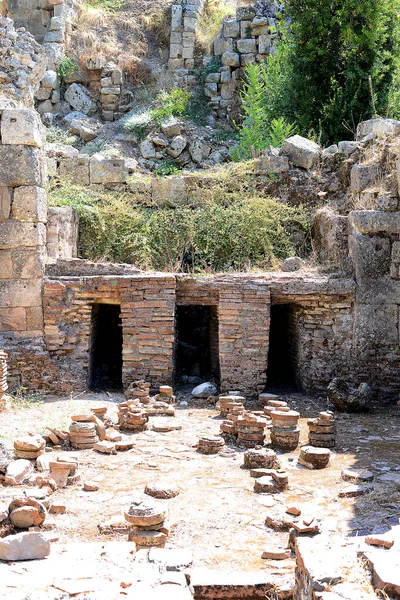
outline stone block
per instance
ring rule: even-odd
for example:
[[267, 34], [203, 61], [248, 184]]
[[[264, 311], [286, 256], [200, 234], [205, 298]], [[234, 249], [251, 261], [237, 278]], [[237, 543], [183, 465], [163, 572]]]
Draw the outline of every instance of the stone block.
[[363, 122], [358, 125], [356, 135], [356, 139], [360, 140], [366, 136], [371, 135], [384, 137], [392, 134], [398, 135], [400, 132], [400, 121], [395, 120], [393, 119], [378, 118], [374, 119], [371, 119]]
[[173, 44], [182, 44], [183, 42], [183, 36], [181, 32], [171, 32], [170, 39], [170, 43]]
[[251, 21], [249, 20], [245, 20], [240, 22], [240, 37], [243, 38], [247, 38], [250, 34], [251, 36]]
[[352, 211], [350, 214], [350, 223], [353, 228], [365, 234], [378, 233], [395, 234], [400, 233], [400, 212], [396, 212], [388, 213], [381, 211], [365, 210], [367, 211]]
[[196, 31], [197, 19], [193, 17], [186, 17], [186, 15], [183, 19], [183, 24], [184, 30], [190, 32], [194, 32]]
[[0, 295], [2, 308], [12, 307], [16, 308], [21, 307], [40, 306], [42, 301], [41, 285], [41, 281], [40, 277], [35, 279], [17, 280], [0, 280]]
[[366, 236], [359, 233], [354, 233], [350, 238], [350, 253], [353, 263], [357, 279], [366, 278], [370, 278], [375, 279], [383, 276], [389, 273], [391, 258], [390, 239], [376, 236], [372, 237]]
[[0, 222], [4, 221], [8, 219], [10, 215], [11, 205], [12, 194], [11, 193], [11, 189], [5, 186], [0, 186]]
[[182, 27], [183, 9], [181, 5], [172, 5], [171, 12], [171, 28], [173, 32], [175, 31], [179, 31]]
[[54, 90], [58, 88], [58, 79], [56, 71], [52, 70], [48, 70], [42, 80], [41, 84], [44, 88], [48, 89], [52, 89]]
[[237, 8], [236, 13], [236, 20], [239, 21], [249, 21], [253, 20], [256, 15], [256, 11], [254, 7], [250, 6], [245, 6]]
[[1, 251], [0, 254], [0, 279], [8, 279], [12, 278], [12, 266], [11, 251]]
[[147, 159], [151, 159], [156, 157], [156, 150], [151, 140], [147, 139], [146, 139], [141, 142], [139, 146], [141, 154], [142, 154], [143, 158]]
[[289, 162], [287, 156], [266, 156], [258, 159], [255, 166], [255, 171], [256, 175], [280, 174], [289, 171]]
[[214, 41], [214, 52], [215, 56], [221, 56], [224, 52], [229, 51], [233, 51], [233, 41], [231, 37], [227, 39], [221, 36], [218, 36]]
[[122, 85], [123, 81], [123, 73], [121, 69], [113, 69], [111, 77], [113, 85]]
[[213, 83], [209, 82], [211, 83], [206, 83], [204, 87], [204, 92], [206, 96], [211, 98], [211, 97], [219, 95], [218, 94], [218, 87], [217, 83]]
[[42, 147], [45, 142], [45, 129], [37, 112], [32, 110], [16, 109], [3, 110], [1, 121], [1, 134], [2, 144], [6, 145], [10, 144], [15, 145], [25, 145], [38, 147]]
[[79, 156], [68, 158], [59, 159], [59, 165], [58, 170], [59, 176], [63, 179], [67, 179], [74, 182], [76, 184], [86, 186], [90, 184], [89, 167], [89, 156], [85, 155], [79, 155]]
[[258, 36], [268, 34], [269, 29], [269, 25], [268, 18], [266, 17], [255, 17], [252, 21], [250, 25], [253, 37], [254, 36]]
[[17, 308], [5, 308], [1, 307], [0, 310], [0, 332], [11, 331], [24, 331], [27, 329], [26, 322], [26, 309], [21, 307]]
[[185, 181], [185, 177], [177, 177], [171, 178], [165, 177], [167, 178], [155, 178], [152, 182], [152, 196], [153, 200], [163, 202], [167, 201], [176, 202], [183, 202], [187, 200], [187, 194]]
[[41, 150], [34, 147], [23, 145], [0, 145], [0, 185], [14, 187], [24, 185], [45, 187], [46, 182], [46, 166], [45, 157]]
[[46, 229], [44, 224], [40, 223], [31, 223], [8, 220], [1, 225], [0, 232], [0, 250], [22, 247], [31, 247], [44, 246], [46, 237]]
[[45, 223], [47, 214], [46, 201], [46, 193], [44, 189], [36, 186], [22, 186], [14, 189], [14, 196], [11, 215], [13, 219], [18, 221], [39, 222]]
[[221, 90], [220, 94], [222, 99], [227, 100], [233, 99], [235, 95], [236, 87], [236, 82], [234, 81], [229, 82], [231, 83], [223, 83], [221, 86]]
[[182, 44], [171, 44], [170, 47], [170, 57], [171, 59], [175, 59], [181, 57], [183, 48]]
[[295, 166], [309, 170], [315, 165], [320, 155], [321, 150], [319, 145], [312, 141], [299, 135], [295, 135], [287, 139], [284, 143], [281, 150], [282, 154], [286, 155], [293, 164]]
[[399, 344], [398, 333], [398, 307], [394, 304], [381, 305], [365, 304], [358, 304], [355, 308], [355, 326], [354, 330], [356, 346], [364, 352], [365, 346], [374, 348], [389, 347], [394, 348]]
[[172, 70], [183, 69], [184, 67], [184, 59], [180, 58], [176, 59], [170, 59], [169, 62], [169, 68]]
[[207, 75], [205, 81], [207, 83], [217, 83], [220, 81], [221, 75], [220, 73], [211, 73]]
[[371, 185], [374, 184], [380, 175], [381, 171], [380, 163], [373, 163], [368, 165], [360, 164], [355, 164], [351, 170], [350, 177], [351, 180], [350, 185], [352, 193], [357, 194], [364, 190]]
[[256, 62], [255, 55], [253, 54], [241, 54], [240, 58], [241, 60], [241, 66], [244, 67], [248, 65], [248, 64], [252, 64]]
[[41, 305], [36, 307], [28, 307], [24, 310], [26, 310], [26, 326], [28, 331], [37, 330], [43, 330], [43, 310]]
[[[182, 53], [182, 57], [186, 60], [187, 59], [193, 59], [194, 55], [194, 48], [193, 46], [191, 47], [183, 47]], [[185, 64], [186, 66], [186, 63]]]
[[189, 148], [189, 152], [191, 157], [194, 162], [199, 163], [208, 158], [211, 151], [211, 147], [207, 143], [200, 139], [193, 139], [190, 143]]
[[167, 148], [167, 153], [174, 158], [176, 158], [181, 155], [187, 144], [187, 139], [182, 135], [178, 135], [173, 138], [170, 144], [169, 148]]
[[269, 54], [270, 52], [271, 47], [272, 43], [271, 40], [271, 36], [266, 34], [264, 34], [259, 36], [258, 43], [258, 50], [259, 54]]
[[65, 99], [75, 110], [83, 113], [88, 115], [93, 114], [97, 111], [97, 106], [96, 102], [92, 98], [90, 92], [83, 86], [77, 83], [73, 83], [67, 90], [65, 94]]
[[220, 74], [220, 80], [222, 84], [230, 83], [231, 81], [231, 73], [229, 68], [228, 66], [228, 68], [229, 70], [223, 71]]
[[222, 56], [222, 64], [225, 66], [235, 67], [239, 67], [240, 65], [240, 59], [239, 54], [232, 51], [225, 51]]
[[90, 160], [90, 180], [91, 184], [121, 183], [125, 183], [128, 175], [124, 159], [108, 159], [98, 155], [93, 155]]
[[27, 249], [15, 249], [11, 250], [12, 268], [13, 278], [22, 279], [28, 279], [42, 276], [44, 271], [45, 257], [45, 247], [35, 250]]
[[240, 30], [240, 26], [238, 22], [234, 19], [229, 19], [231, 20], [226, 20], [223, 24], [223, 33], [225, 38], [235, 38], [239, 37]]
[[248, 54], [255, 53], [256, 51], [256, 43], [255, 39], [251, 38], [247, 38], [249, 39], [238, 39], [236, 43], [238, 52], [244, 54]]
[[65, 40], [65, 34], [63, 30], [58, 30], [60, 31], [49, 31], [45, 34], [44, 38], [44, 42], [47, 43], [52, 43], [63, 44]]

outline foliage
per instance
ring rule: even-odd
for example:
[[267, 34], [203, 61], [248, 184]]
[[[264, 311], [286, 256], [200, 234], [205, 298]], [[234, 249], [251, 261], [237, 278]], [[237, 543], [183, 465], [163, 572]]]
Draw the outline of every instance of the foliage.
[[166, 204], [155, 206], [145, 202], [140, 196], [117, 191], [109, 192], [67, 185], [53, 186], [49, 191], [50, 202], [54, 205], [69, 205], [75, 207], [80, 215], [80, 256], [90, 259], [132, 263], [144, 269], [169, 270], [197, 273], [202, 272], [238, 270], [252, 268], [268, 268], [296, 251], [293, 233], [300, 230], [307, 239], [309, 228], [309, 214], [303, 207], [291, 207], [258, 194], [248, 195], [240, 180], [224, 181], [216, 174], [215, 185], [210, 186], [206, 179], [200, 195], [202, 199], [192, 204], [181, 204], [176, 207]]
[[283, 117], [275, 119], [270, 119], [265, 103], [266, 89], [265, 83], [266, 71], [266, 65], [262, 63], [260, 64], [249, 64], [245, 70], [245, 83], [241, 94], [242, 108], [244, 115], [243, 122], [239, 129], [237, 145], [232, 149], [231, 154], [233, 160], [237, 161], [250, 158], [252, 150], [259, 151], [271, 146], [280, 146], [286, 138], [293, 134], [295, 129], [291, 124], [287, 123]]
[[149, 110], [144, 111], [139, 111], [141, 112], [134, 111], [130, 113], [125, 117], [121, 120], [121, 126], [122, 130], [126, 133], [135, 133], [139, 142], [143, 139], [148, 131], [154, 123], [152, 112]]
[[88, 8], [99, 9], [111, 14], [115, 14], [118, 10], [124, 6], [124, 0], [85, 0], [85, 3]]
[[78, 69], [78, 65], [70, 57], [64, 56], [57, 68], [57, 76], [60, 87], [63, 88], [65, 87], [66, 78], [76, 73]]
[[54, 143], [68, 145], [72, 145], [79, 139], [75, 135], [71, 135], [68, 131], [66, 131], [61, 128], [56, 126], [53, 126], [46, 129], [46, 141], [49, 143]]
[[225, 2], [221, 0], [210, 0], [206, 5], [196, 30], [196, 40], [200, 48], [207, 54], [209, 54], [212, 48], [213, 42], [217, 36], [224, 18], [234, 14], [236, 7], [234, 2]]
[[217, 72], [221, 66], [221, 62], [220, 57], [212, 56], [210, 61], [206, 64], [201, 66], [194, 69], [193, 72], [197, 79], [200, 85], [202, 86], [206, 83], [206, 79], [209, 74]]
[[95, 139], [85, 144], [85, 146], [79, 151], [83, 154], [86, 154], [90, 156], [99, 153], [103, 150], [105, 145], [104, 140], [100, 139]]
[[172, 116], [182, 117], [187, 115], [190, 96], [190, 92], [186, 89], [174, 88], [169, 91], [162, 90], [159, 94], [156, 100], [155, 107], [152, 111], [153, 119], [159, 124], [164, 120]]
[[[341, 2], [314, 0], [286, 0], [285, 7], [291, 24], [281, 29], [282, 39], [275, 55], [268, 58], [268, 69], [262, 74], [267, 91], [265, 102], [269, 117], [282, 116], [294, 123], [305, 136], [311, 130], [322, 131], [322, 142], [334, 142], [348, 135], [348, 129], [354, 129], [360, 121], [371, 117], [375, 111], [384, 116], [397, 101], [393, 86], [394, 68], [399, 55], [399, 0], [345, 0]], [[370, 79], [373, 93], [371, 98]]]
[[173, 175], [179, 172], [179, 169], [173, 161], [167, 159], [161, 162], [154, 171], [155, 175], [159, 176], [160, 177], [164, 177], [169, 175]]

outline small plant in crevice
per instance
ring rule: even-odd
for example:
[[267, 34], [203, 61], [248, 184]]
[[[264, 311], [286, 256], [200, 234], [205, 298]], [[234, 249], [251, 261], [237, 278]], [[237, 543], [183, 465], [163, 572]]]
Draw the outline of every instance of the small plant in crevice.
[[171, 175], [177, 174], [180, 170], [176, 164], [172, 161], [167, 159], [161, 162], [154, 171], [155, 176], [163, 177]]
[[60, 88], [64, 91], [66, 84], [66, 79], [70, 76], [76, 73], [78, 69], [78, 66], [75, 61], [70, 58], [65, 56], [58, 65], [57, 70], [57, 77]]

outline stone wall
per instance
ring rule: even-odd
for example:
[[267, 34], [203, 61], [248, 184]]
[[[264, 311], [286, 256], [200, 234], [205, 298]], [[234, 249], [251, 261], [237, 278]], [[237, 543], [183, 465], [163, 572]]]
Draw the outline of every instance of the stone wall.
[[77, 256], [79, 219], [78, 214], [72, 207], [49, 207], [47, 213], [47, 263], [55, 263], [59, 260], [76, 258]]
[[42, 285], [45, 262], [46, 226], [47, 214], [45, 186], [46, 181], [45, 156], [42, 147], [44, 140], [44, 132], [39, 116], [33, 110], [10, 109], [1, 111], [0, 175], [0, 347], [7, 348], [11, 380], [18, 384], [24, 382], [35, 388], [46, 387], [54, 372], [48, 357], [43, 338]]
[[195, 34], [198, 21], [201, 16], [205, 2], [205, 0], [181, 0], [176, 2], [172, 6], [171, 30], [170, 39], [170, 54], [169, 67], [175, 74], [178, 80], [187, 76], [194, 66]]

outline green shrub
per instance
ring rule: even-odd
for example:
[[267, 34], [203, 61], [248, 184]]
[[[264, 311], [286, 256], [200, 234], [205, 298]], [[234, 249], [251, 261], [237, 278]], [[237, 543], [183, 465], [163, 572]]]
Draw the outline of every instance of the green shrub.
[[283, 117], [270, 119], [268, 113], [265, 103], [266, 89], [265, 83], [266, 71], [266, 65], [262, 63], [260, 64], [249, 64], [245, 70], [245, 83], [241, 96], [242, 108], [244, 115], [243, 121], [239, 128], [238, 141], [236, 145], [231, 152], [231, 156], [233, 160], [238, 161], [246, 159], [251, 157], [253, 151], [260, 151], [270, 146], [279, 147], [285, 139], [294, 133], [295, 129], [291, 124], [287, 123]]
[[66, 185], [54, 186], [49, 190], [49, 200], [52, 205], [69, 205], [75, 207], [80, 215], [80, 256], [89, 259], [132, 263], [144, 269], [190, 272], [194, 273], [251, 269], [267, 269], [300, 249], [294, 243], [295, 233], [300, 230], [307, 240], [309, 232], [309, 213], [302, 207], [291, 207], [272, 199], [246, 193], [246, 189], [240, 181], [221, 181], [217, 175], [214, 186], [207, 182], [199, 203], [175, 207], [147, 207], [139, 196], [121, 192], [98, 191]]
[[111, 14], [115, 14], [118, 10], [124, 6], [125, 2], [122, 0], [85, 0], [86, 6], [90, 8], [100, 9]]
[[281, 28], [282, 40], [278, 46], [276, 55], [268, 58], [268, 69], [263, 73], [266, 88], [265, 103], [269, 117], [284, 117], [295, 124], [304, 136], [311, 130], [321, 133], [323, 143], [331, 143], [348, 137], [348, 130], [354, 130], [360, 121], [370, 118], [375, 112], [384, 116], [397, 105], [396, 65], [399, 59], [399, 0], [344, 0], [340, 2], [322, 2], [318, 0], [286, 0], [285, 9], [290, 19], [290, 25]]
[[166, 159], [168, 160], [161, 161], [154, 171], [155, 176], [163, 177], [175, 174], [179, 172], [179, 169], [175, 163], [171, 160]]
[[62, 89], [65, 88], [65, 82], [67, 77], [76, 73], [78, 69], [78, 65], [69, 57], [65, 56], [58, 65], [57, 70], [57, 76], [59, 84]]
[[172, 116], [180, 117], [187, 116], [190, 97], [190, 92], [186, 89], [175, 88], [168, 91], [162, 90], [155, 101], [155, 107], [152, 111], [152, 118], [159, 124], [166, 119]]

